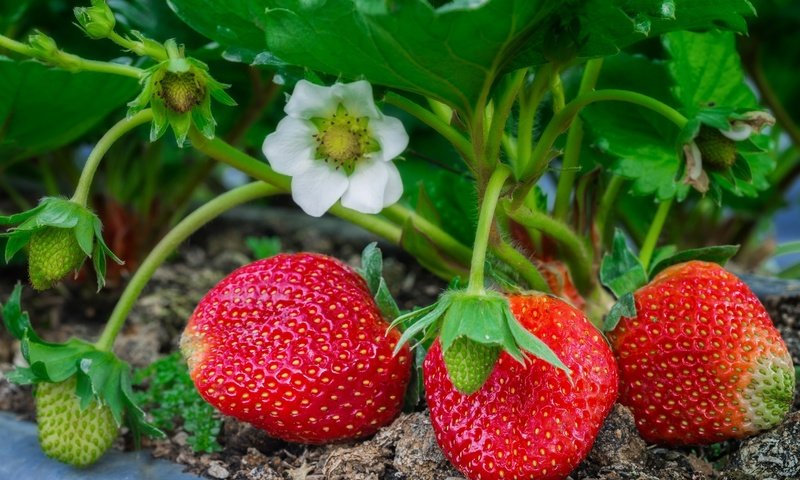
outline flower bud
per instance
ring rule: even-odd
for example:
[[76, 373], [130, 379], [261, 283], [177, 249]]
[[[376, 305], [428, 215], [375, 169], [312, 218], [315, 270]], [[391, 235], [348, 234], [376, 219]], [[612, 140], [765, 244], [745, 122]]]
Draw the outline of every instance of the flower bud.
[[107, 38], [115, 28], [115, 18], [112, 11], [104, 0], [92, 0], [92, 7], [78, 7], [74, 8], [73, 12], [81, 27], [88, 36], [93, 39], [100, 39]]
[[42, 60], [51, 60], [58, 56], [59, 50], [55, 40], [47, 35], [39, 31], [36, 31], [30, 35], [28, 40], [31, 47], [34, 49], [36, 58]]

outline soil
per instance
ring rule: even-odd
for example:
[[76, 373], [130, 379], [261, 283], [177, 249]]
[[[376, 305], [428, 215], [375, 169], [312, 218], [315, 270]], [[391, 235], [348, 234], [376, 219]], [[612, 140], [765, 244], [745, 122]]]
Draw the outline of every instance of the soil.
[[[357, 266], [361, 249], [373, 239], [368, 233], [331, 219], [313, 220], [280, 210], [265, 212], [244, 209], [222, 219], [194, 235], [158, 272], [140, 297], [115, 345], [115, 352], [135, 367], [142, 367], [176, 349], [180, 333], [199, 299], [220, 279], [239, 266], [254, 260], [243, 239], [247, 236], [280, 236], [284, 251], [308, 250], [332, 255]], [[169, 459], [206, 478], [240, 480], [462, 480], [462, 476], [450, 466], [436, 444], [429, 418], [421, 405], [420, 411], [404, 414], [373, 437], [361, 442], [315, 447], [291, 444], [270, 438], [265, 433], [231, 418], [224, 418], [219, 440], [224, 450], [213, 454], [195, 454], [187, 444], [187, 434], [179, 428], [164, 440], [146, 440], [145, 445], [156, 457]], [[674, 450], [647, 446], [637, 433], [630, 410], [618, 404], [607, 420], [588, 458], [571, 474], [571, 479], [623, 480], [690, 479], [752, 480], [765, 478], [800, 479], [800, 411], [790, 415], [781, 426], [765, 434], [740, 442], [728, 442], [711, 447]], [[46, 292], [33, 295], [31, 289], [24, 289], [23, 304], [37, 329], [48, 340], [59, 341], [75, 336], [92, 339], [98, 335], [121, 290], [105, 290], [98, 295], [89, 282], [65, 284]], [[430, 304], [447, 285], [418, 266], [414, 260], [391, 245], [383, 245], [386, 279], [402, 309]], [[0, 410], [15, 413], [20, 419], [35, 420], [31, 389], [9, 384], [1, 374], [22, 362], [17, 345], [5, 330], [0, 333]], [[800, 365], [800, 295], [770, 296], [763, 300], [788, 344], [796, 365]], [[17, 280], [26, 278], [23, 264], [0, 268], [0, 299], [5, 299]], [[130, 435], [121, 436], [115, 448], [131, 449]], [[800, 403], [797, 399], [793, 410], [800, 410]]]

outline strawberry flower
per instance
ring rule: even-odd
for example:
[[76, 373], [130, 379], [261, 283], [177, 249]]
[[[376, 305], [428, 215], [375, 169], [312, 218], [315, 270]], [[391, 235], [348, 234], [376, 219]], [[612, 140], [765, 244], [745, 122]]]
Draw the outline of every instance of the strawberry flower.
[[752, 111], [741, 115], [737, 115], [727, 120], [727, 128], [718, 128], [705, 124], [700, 125], [691, 141], [683, 145], [683, 149], [686, 162], [686, 172], [684, 183], [689, 184], [701, 193], [707, 192], [709, 188], [709, 178], [706, 170], [719, 171], [727, 170], [736, 162], [737, 152], [736, 142], [747, 141], [753, 133], [757, 134], [763, 128], [774, 124], [775, 120], [770, 114], [760, 111]]
[[373, 214], [398, 201], [402, 194], [403, 188], [399, 172], [392, 162], [408, 145], [408, 135], [399, 119], [382, 115], [375, 105], [370, 84], [364, 80], [346, 84], [337, 83], [330, 87], [320, 86], [301, 79], [297, 84], [284, 109], [287, 116], [279, 122], [276, 131], [267, 136], [263, 144], [263, 152], [274, 170], [292, 177], [291, 186], [293, 200], [309, 215], [317, 217], [322, 215], [340, 199], [343, 206], [360, 212]]

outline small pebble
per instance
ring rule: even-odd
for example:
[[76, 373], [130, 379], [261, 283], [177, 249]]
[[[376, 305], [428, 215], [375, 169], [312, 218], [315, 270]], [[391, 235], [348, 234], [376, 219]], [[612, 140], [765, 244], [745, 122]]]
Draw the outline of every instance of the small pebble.
[[211, 461], [207, 472], [209, 476], [219, 479], [224, 479], [228, 478], [230, 474], [228, 470], [224, 467], [222, 462], [217, 460]]

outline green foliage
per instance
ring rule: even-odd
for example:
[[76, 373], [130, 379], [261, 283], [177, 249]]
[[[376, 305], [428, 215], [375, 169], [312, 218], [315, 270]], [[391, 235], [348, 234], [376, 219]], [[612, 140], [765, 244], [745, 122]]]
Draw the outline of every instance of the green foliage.
[[16, 338], [20, 341], [22, 354], [29, 366], [20, 367], [6, 375], [9, 380], [19, 384], [58, 383], [77, 376], [76, 393], [83, 409], [95, 400], [103, 402], [109, 407], [117, 425], [121, 425], [124, 420], [134, 437], [134, 441], [138, 446], [141, 435], [160, 437], [164, 434], [156, 427], [145, 421], [144, 414], [135, 399], [131, 387], [130, 366], [116, 357], [113, 353], [99, 350], [93, 345], [81, 340], [73, 338], [64, 343], [52, 343], [43, 341], [33, 330], [28, 314], [21, 309], [20, 301], [22, 288], [18, 283], [6, 304], [0, 306], [5, 327]]
[[49, 67], [33, 61], [16, 61], [0, 56], [0, 126], [0, 169], [12, 162], [61, 147], [79, 138], [103, 120], [107, 115], [133, 98], [137, 90], [136, 80], [114, 75], [89, 72], [70, 72]]
[[137, 401], [148, 409], [153, 419], [153, 424], [166, 431], [174, 431], [181, 421], [184, 430], [189, 434], [187, 441], [195, 452], [214, 452], [222, 449], [217, 440], [222, 423], [214, 408], [203, 400], [197, 391], [188, 373], [187, 367], [179, 351], [158, 360], [145, 368], [136, 370], [134, 374], [134, 385], [146, 387], [134, 393]]
[[[675, 181], [680, 167], [677, 140], [678, 128], [666, 119], [642, 107], [620, 102], [603, 102], [588, 106], [583, 114], [592, 143], [603, 152], [610, 156], [610, 164], [605, 165], [611, 173], [633, 180], [630, 189], [633, 194], [638, 196], [653, 195], [662, 200], [675, 196], [684, 197], [688, 192], [688, 186]], [[602, 73], [597, 88], [627, 89], [643, 93], [669, 105], [676, 106], [671, 93], [667, 68], [662, 61], [622, 53], [604, 60]]]
[[271, 257], [281, 252], [282, 247], [280, 238], [271, 236], [261, 237], [249, 236], [245, 238], [245, 242], [256, 260]]

